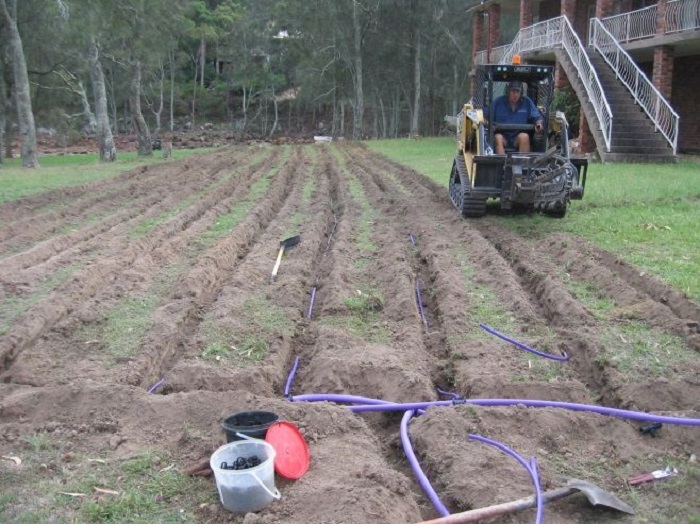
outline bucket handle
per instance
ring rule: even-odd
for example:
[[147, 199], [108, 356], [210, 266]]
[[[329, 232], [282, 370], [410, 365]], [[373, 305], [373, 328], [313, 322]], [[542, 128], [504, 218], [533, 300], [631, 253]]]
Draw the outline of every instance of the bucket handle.
[[274, 492], [270, 490], [254, 472], [250, 472], [253, 477], [266, 492], [276, 500], [278, 500], [281, 498], [281, 494], [277, 489], [275, 486], [274, 491]]

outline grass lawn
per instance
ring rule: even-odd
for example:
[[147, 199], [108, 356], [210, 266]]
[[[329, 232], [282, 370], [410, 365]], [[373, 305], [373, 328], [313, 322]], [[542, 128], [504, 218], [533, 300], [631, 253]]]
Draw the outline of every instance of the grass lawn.
[[[560, 220], [538, 215], [532, 216], [516, 215], [498, 217], [501, 222], [525, 236], [535, 238], [559, 231], [577, 234], [605, 249], [614, 252], [627, 261], [655, 275], [686, 294], [695, 301], [700, 301], [700, 232], [697, 226], [700, 222], [700, 163], [693, 159], [686, 159], [677, 164], [590, 164], [584, 200], [573, 202], [566, 217]], [[454, 140], [449, 137], [414, 140], [388, 140], [368, 142], [369, 147], [422, 173], [447, 189], [448, 179], [455, 150]]]

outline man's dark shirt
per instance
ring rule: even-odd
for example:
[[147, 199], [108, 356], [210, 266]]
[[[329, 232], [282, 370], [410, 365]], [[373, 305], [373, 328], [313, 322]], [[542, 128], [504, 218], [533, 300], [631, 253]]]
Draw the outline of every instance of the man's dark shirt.
[[[507, 95], [503, 95], [494, 100], [493, 109], [492, 122], [496, 123], [511, 124], [529, 124], [543, 119], [541, 114], [531, 99], [526, 96], [521, 96], [514, 112], [511, 108]], [[519, 131], [500, 131], [510, 142], [516, 137]]]

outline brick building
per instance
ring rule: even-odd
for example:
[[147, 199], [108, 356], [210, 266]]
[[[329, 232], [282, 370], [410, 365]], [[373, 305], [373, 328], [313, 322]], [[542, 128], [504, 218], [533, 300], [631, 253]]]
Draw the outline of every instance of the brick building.
[[[518, 53], [526, 63], [556, 63], [556, 88], [575, 92], [581, 102], [580, 131], [581, 146], [586, 151], [596, 150], [604, 160], [672, 160], [678, 152], [700, 152], [700, 146], [700, 94], [700, 0], [486, 0], [473, 10], [472, 32], [473, 64], [506, 62]], [[508, 21], [519, 24], [515, 38], [504, 38]]]

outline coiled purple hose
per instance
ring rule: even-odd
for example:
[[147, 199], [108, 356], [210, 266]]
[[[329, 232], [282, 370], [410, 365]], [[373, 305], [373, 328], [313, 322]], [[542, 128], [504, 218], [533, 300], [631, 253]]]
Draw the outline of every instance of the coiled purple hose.
[[514, 345], [520, 349], [537, 355], [546, 358], [557, 361], [568, 361], [570, 357], [567, 353], [559, 356], [541, 352], [505, 335], [485, 324], [480, 324], [481, 328], [491, 334], [501, 339]]

